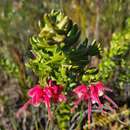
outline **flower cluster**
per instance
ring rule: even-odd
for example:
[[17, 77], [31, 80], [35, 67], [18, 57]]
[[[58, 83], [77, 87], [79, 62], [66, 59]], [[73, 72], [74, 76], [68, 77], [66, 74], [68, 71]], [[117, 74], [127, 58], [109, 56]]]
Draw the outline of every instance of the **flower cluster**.
[[[43, 89], [40, 85], [36, 85], [28, 91], [28, 96], [32, 97], [19, 109], [19, 110], [16, 115], [17, 117], [25, 110], [26, 110], [29, 105], [38, 106], [42, 103], [44, 103], [48, 111], [48, 119], [51, 120], [51, 111], [50, 106], [51, 108], [51, 102], [57, 103], [61, 102], [65, 102], [67, 100], [65, 95], [63, 93], [62, 95], [63, 88], [61, 85], [57, 85], [55, 81], [51, 80], [48, 80], [48, 84]], [[106, 91], [112, 92], [112, 90], [106, 87], [105, 87], [103, 83], [99, 81], [98, 83], [92, 84], [88, 86], [82, 84], [73, 89], [73, 92], [77, 95], [77, 99], [74, 102], [74, 106], [71, 110], [71, 112], [74, 112], [75, 108], [78, 107], [78, 106], [81, 101], [86, 101], [84, 102], [88, 103], [88, 124], [90, 127], [90, 123], [92, 108], [92, 104], [98, 104], [98, 109], [102, 109], [103, 112], [105, 112], [104, 108], [102, 107], [104, 106], [102, 102], [101, 104], [100, 98], [101, 96], [107, 100], [109, 102], [116, 108], [118, 108], [118, 107], [114, 101], [105, 94]], [[110, 106], [109, 106], [110, 110], [115, 110]]]
[[51, 101], [53, 101], [55, 103], [66, 101], [66, 98], [64, 94], [62, 94], [63, 87], [59, 85], [57, 85], [55, 81], [51, 80], [48, 80], [48, 85], [43, 88], [39, 85], [36, 85], [28, 91], [28, 96], [31, 97], [19, 110], [16, 114], [17, 117], [19, 117], [19, 116], [22, 112], [26, 110], [29, 105], [32, 105], [37, 107], [38, 106], [42, 103], [44, 103], [47, 108], [48, 112], [48, 117], [50, 121], [51, 119], [51, 109], [50, 111]]
[[[92, 109], [92, 104], [98, 104], [98, 108], [101, 109], [103, 109], [103, 105], [100, 100], [99, 97], [101, 97], [101, 96], [106, 99], [116, 108], [118, 108], [118, 107], [114, 101], [105, 94], [105, 91], [109, 91], [112, 92], [112, 90], [106, 87], [105, 87], [103, 83], [99, 81], [100, 82], [95, 83], [97, 84], [92, 84], [88, 86], [84, 85], [85, 84], [80, 85], [73, 89], [73, 91], [77, 96], [78, 97], [77, 100], [74, 101], [74, 107], [71, 109], [72, 113], [81, 101], [84, 101], [88, 103], [88, 124], [90, 124], [90, 120]], [[109, 106], [110, 109], [113, 110], [113, 108]]]

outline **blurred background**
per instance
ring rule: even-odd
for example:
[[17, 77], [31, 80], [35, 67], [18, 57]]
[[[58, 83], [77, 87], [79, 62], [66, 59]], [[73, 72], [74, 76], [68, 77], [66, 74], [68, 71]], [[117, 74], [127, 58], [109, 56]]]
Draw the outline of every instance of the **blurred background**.
[[[44, 13], [50, 12], [52, 9], [56, 9], [61, 10], [67, 15], [76, 23], [80, 26], [81, 30], [81, 40], [88, 36], [88, 40], [91, 41], [95, 39], [100, 43], [104, 53], [104, 57], [102, 60], [100, 69], [105, 71], [104, 81], [114, 90], [114, 98], [120, 108], [117, 115], [113, 117], [99, 117], [97, 118], [95, 114], [95, 120], [93, 124], [93, 130], [130, 130], [130, 57], [130, 52], [128, 46], [125, 46], [130, 44], [130, 0], [0, 0], [0, 130], [40, 130], [44, 129], [46, 121], [45, 122], [46, 117], [44, 114], [44, 107], [37, 108], [34, 110], [32, 109], [20, 121], [15, 118], [15, 114], [21, 104], [25, 102], [26, 96], [26, 91], [33, 85], [37, 82], [36, 76], [30, 71], [25, 69], [25, 63], [28, 58], [29, 52], [30, 47], [29, 40], [32, 35], [37, 34], [39, 30], [38, 23], [42, 18]], [[109, 58], [115, 58], [112, 60], [117, 62], [113, 67], [113, 63], [107, 57], [109, 51], [109, 55], [114, 55], [114, 56]], [[116, 55], [115, 57], [114, 52], [121, 52], [125, 53], [124, 57], [121, 55]], [[118, 50], [114, 49], [118, 47]], [[26, 116], [30, 116], [27, 119]], [[56, 130], [59, 128], [55, 128]]]

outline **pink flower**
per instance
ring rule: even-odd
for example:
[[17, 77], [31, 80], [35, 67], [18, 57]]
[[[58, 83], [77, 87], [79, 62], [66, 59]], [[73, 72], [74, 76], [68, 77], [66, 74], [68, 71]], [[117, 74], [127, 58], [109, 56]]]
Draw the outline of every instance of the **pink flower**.
[[86, 102], [88, 102], [88, 126], [90, 124], [91, 110], [91, 106], [90, 95], [90, 91], [89, 87], [85, 86], [87, 85], [82, 84], [82, 85], [77, 86], [73, 91], [77, 96], [78, 97], [76, 101], [74, 101], [74, 106], [71, 110], [72, 113], [82, 100]]
[[[99, 97], [98, 88], [96, 86], [92, 85], [90, 85], [89, 90], [90, 88], [89, 92], [90, 90], [90, 98], [91, 104], [93, 104], [97, 103], [98, 104], [100, 109], [104, 106], [103, 105], [100, 101]], [[91, 112], [90, 115], [91, 117]], [[88, 114], [89, 114], [89, 113], [88, 112]]]
[[22, 115], [22, 112], [26, 110], [30, 104], [34, 106], [39, 106], [42, 101], [42, 97], [43, 93], [42, 88], [41, 89], [40, 85], [35, 85], [33, 88], [29, 89], [28, 94], [29, 97], [30, 95], [31, 99], [30, 99], [20, 108], [16, 114], [17, 119], [20, 115], [21, 113]]
[[109, 98], [105, 93], [107, 91], [112, 92], [112, 90], [104, 86], [104, 84], [100, 81], [96, 83], [95, 86], [96, 90], [94, 91], [99, 93], [98, 94], [99, 98], [100, 96], [104, 96], [102, 97], [106, 99], [116, 108], [118, 108], [117, 104], [113, 101], [111, 101], [113, 100]]
[[32, 105], [37, 107], [38, 106], [41, 104], [43, 97], [43, 90], [40, 85], [36, 85], [28, 91], [28, 96], [32, 97], [31, 98], [30, 101], [30, 105], [31, 103]]
[[55, 84], [57, 83], [53, 84], [55, 82], [51, 80], [49, 80], [48, 85], [46, 87], [42, 88], [41, 89], [40, 85], [36, 85], [28, 91], [28, 96], [32, 97], [20, 108], [16, 114], [16, 117], [20, 117], [19, 116], [22, 112], [26, 110], [29, 105], [33, 105], [33, 106], [37, 107], [42, 103], [44, 103], [48, 111], [48, 119], [51, 120], [51, 107], [50, 109], [51, 105], [51, 101], [53, 101], [55, 103], [66, 101], [66, 98], [64, 94], [62, 94], [63, 87], [60, 87], [62, 86]]
[[76, 87], [73, 91], [73, 92], [77, 94], [78, 98], [85, 98], [83, 97], [88, 96], [88, 87], [85, 85], [80, 85]]
[[104, 84], [100, 81], [98, 81], [95, 85], [96, 89], [97, 87], [98, 94], [99, 96], [103, 96], [105, 91], [109, 91], [112, 92], [112, 90], [104, 86]]
[[66, 98], [64, 94], [62, 94], [63, 88], [62, 86], [56, 84], [56, 82], [52, 80], [48, 80], [48, 86], [45, 87], [43, 91], [45, 92], [43, 93], [47, 93], [45, 94], [49, 96], [44, 97], [47, 99], [43, 101], [45, 104], [48, 110], [48, 115], [50, 121], [51, 118], [51, 113], [50, 106], [51, 98], [53, 102], [56, 103], [61, 102], [65, 102], [66, 100]]
[[54, 102], [54, 103], [66, 101], [66, 97], [62, 94], [63, 88], [63, 86], [58, 85], [51, 80], [47, 81], [49, 82], [48, 85], [49, 83], [49, 87], [52, 93], [52, 98]]
[[[104, 106], [103, 105], [100, 100], [99, 97], [102, 96], [103, 96], [103, 98], [107, 99], [115, 108], [119, 108], [118, 107], [115, 102], [111, 100], [113, 99], [111, 99], [106, 95], [105, 94], [106, 91], [108, 91], [112, 92], [112, 90], [108, 88], [106, 88], [102, 82], [98, 82], [95, 84], [91, 84], [89, 87], [83, 84], [79, 86], [77, 86], [74, 90], [73, 88], [73, 92], [77, 95], [77, 99], [78, 100], [74, 101], [74, 107], [70, 110], [73, 112], [78, 105], [82, 100], [88, 103], [88, 124], [90, 127], [90, 120], [92, 108], [92, 104], [93, 104], [97, 103], [100, 109]], [[113, 110], [110, 106], [109, 108], [112, 110]]]
[[73, 91], [77, 96], [78, 97], [76, 101], [74, 101], [74, 106], [71, 110], [72, 113], [82, 100], [87, 101], [88, 101], [89, 96], [88, 87], [85, 85], [83, 84], [78, 86], [74, 89], [73, 90]]
[[67, 100], [65, 95], [63, 93], [62, 95], [63, 87], [63, 86], [56, 84], [56, 82], [52, 80], [48, 80], [48, 86], [52, 94], [52, 99], [54, 102], [55, 103], [62, 102]]

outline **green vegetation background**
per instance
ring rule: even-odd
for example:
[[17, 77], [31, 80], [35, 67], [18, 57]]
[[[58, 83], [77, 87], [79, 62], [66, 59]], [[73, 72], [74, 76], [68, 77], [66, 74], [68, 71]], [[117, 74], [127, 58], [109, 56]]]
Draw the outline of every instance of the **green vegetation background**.
[[[104, 129], [112, 130], [119, 129], [126, 130], [130, 129], [130, 103], [130, 47], [130, 0], [123, 1], [125, 0], [1, 0], [0, 3], [0, 73], [0, 130], [40, 130], [44, 128], [46, 123], [46, 110], [42, 106], [36, 109], [30, 108], [30, 110], [27, 114], [22, 117], [24, 118], [18, 121], [15, 117], [15, 113], [18, 109], [22, 103], [23, 103], [27, 100], [26, 95], [26, 91], [33, 85], [37, 82], [37, 77], [30, 70], [26, 70], [25, 65], [26, 61], [28, 60], [28, 56], [32, 56], [29, 51], [30, 47], [29, 39], [33, 35], [37, 34], [39, 30], [38, 26], [38, 22], [43, 18], [43, 13], [49, 12], [53, 9], [57, 9], [62, 11], [68, 16], [76, 23], [80, 26], [81, 30], [81, 40], [88, 36], [88, 40], [91, 41], [94, 39], [101, 44], [102, 52], [102, 58], [93, 57], [90, 66], [98, 68], [104, 82], [113, 89], [114, 93], [114, 99], [119, 105], [120, 108], [117, 114], [109, 117], [100, 116], [95, 114], [94, 116], [93, 127], [96, 130], [106, 130]], [[68, 114], [69, 116], [69, 109], [64, 106], [60, 106], [63, 112], [59, 112], [59, 119], [62, 114], [62, 118]], [[61, 122], [58, 122], [59, 126], [55, 126], [55, 129], [69, 129], [62, 127]], [[96, 78], [92, 75], [85, 77], [86, 80], [90, 80], [90, 78]]]

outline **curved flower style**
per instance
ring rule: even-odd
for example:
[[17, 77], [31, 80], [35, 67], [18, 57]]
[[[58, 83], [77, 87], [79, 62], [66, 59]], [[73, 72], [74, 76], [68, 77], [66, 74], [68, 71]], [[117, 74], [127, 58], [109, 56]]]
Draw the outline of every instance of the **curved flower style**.
[[74, 90], [73, 88], [73, 92], [77, 95], [78, 99], [75, 101], [74, 102], [74, 106], [71, 110], [72, 113], [78, 105], [82, 100], [87, 101], [88, 101], [89, 97], [88, 88], [87, 86], [82, 84], [82, 85], [77, 86]]
[[42, 103], [44, 103], [48, 110], [48, 119], [51, 120], [51, 111], [50, 109], [51, 105], [51, 101], [53, 101], [55, 103], [66, 101], [66, 99], [65, 95], [62, 94], [63, 87], [59, 85], [57, 85], [54, 81], [50, 80], [49, 81], [47, 86], [43, 88], [40, 85], [36, 85], [28, 91], [28, 96], [32, 97], [20, 108], [16, 114], [17, 117], [19, 117], [19, 116], [22, 112], [26, 110], [29, 105], [33, 105], [33, 106], [37, 107]]
[[98, 95], [100, 96], [104, 96], [102, 97], [106, 99], [116, 108], [118, 108], [117, 104], [113, 101], [111, 101], [113, 100], [109, 98], [105, 93], [105, 91], [113, 92], [112, 91], [112, 90], [106, 87], [105, 87], [103, 83], [99, 81], [99, 82], [96, 83], [95, 86], [96, 87], [98, 91]]
[[40, 85], [35, 85], [33, 88], [29, 89], [28, 94], [29, 98], [30, 97], [32, 98], [30, 99], [20, 108], [16, 114], [17, 119], [18, 118], [22, 112], [26, 110], [29, 105], [38, 106], [39, 106], [42, 101], [43, 97], [42, 99], [43, 94], [43, 90]]
[[[74, 101], [74, 107], [70, 110], [73, 112], [74, 110], [82, 100], [86, 102], [88, 102], [88, 126], [90, 126], [90, 121], [92, 105], [93, 104], [97, 103], [100, 109], [103, 108], [103, 104], [101, 102], [99, 98], [100, 96], [104, 96], [102, 97], [106, 99], [116, 108], [118, 108], [118, 107], [115, 102], [111, 100], [113, 99], [110, 99], [106, 94], [105, 96], [105, 91], [109, 91], [112, 92], [112, 90], [108, 88], [105, 87], [103, 83], [99, 81], [100, 82], [95, 83], [97, 84], [92, 84], [89, 86], [87, 86], [83, 84], [79, 86], [78, 86], [74, 89], [73, 90], [73, 91], [77, 96], [78, 97], [76, 101]], [[113, 112], [113, 108], [110, 107], [110, 108]]]

